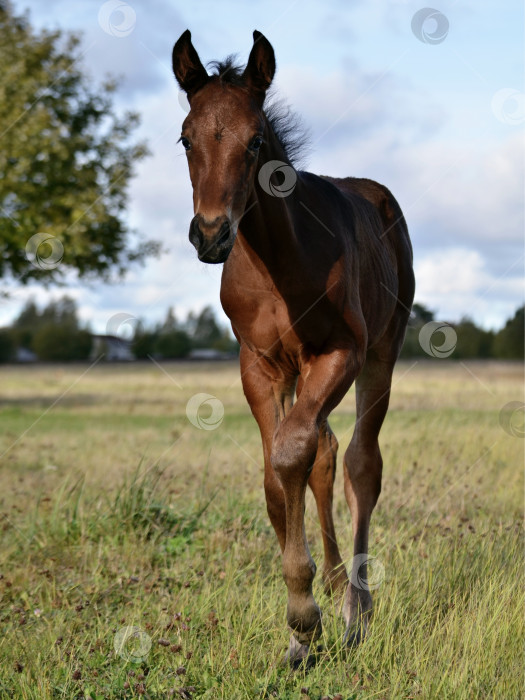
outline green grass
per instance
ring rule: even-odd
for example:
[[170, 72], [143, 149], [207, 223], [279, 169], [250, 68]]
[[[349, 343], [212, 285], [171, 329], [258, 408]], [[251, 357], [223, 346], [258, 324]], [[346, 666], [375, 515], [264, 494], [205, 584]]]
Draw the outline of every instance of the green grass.
[[[324, 612], [323, 650], [315, 669], [293, 673], [280, 664], [288, 643], [285, 618], [286, 594], [280, 571], [280, 554], [265, 511], [259, 434], [243, 397], [236, 365], [180, 364], [96, 367], [84, 374], [86, 367], [5, 367], [0, 369], [0, 528], [0, 698], [44, 700], [48, 698], [195, 698], [311, 700], [340, 695], [345, 699], [518, 698], [523, 696], [523, 441], [504, 432], [498, 416], [505, 403], [522, 400], [522, 366], [510, 363], [454, 363], [440, 360], [400, 364], [395, 376], [391, 407], [381, 437], [385, 467], [382, 494], [371, 523], [371, 552], [384, 566], [385, 580], [374, 593], [375, 610], [369, 636], [359, 649], [344, 651], [338, 601], [325, 597], [317, 577], [314, 590]], [[201, 391], [218, 397], [224, 406], [224, 420], [216, 430], [197, 430], [186, 418], [187, 399]], [[342, 474], [339, 466], [334, 509], [340, 545], [346, 560], [351, 560], [351, 523], [342, 490]], [[330, 419], [343, 451], [350, 438], [355, 416], [352, 391]], [[312, 494], [307, 495], [306, 529], [319, 569], [323, 554]], [[131, 626], [139, 628], [139, 636], [128, 638], [116, 654], [115, 638]]]

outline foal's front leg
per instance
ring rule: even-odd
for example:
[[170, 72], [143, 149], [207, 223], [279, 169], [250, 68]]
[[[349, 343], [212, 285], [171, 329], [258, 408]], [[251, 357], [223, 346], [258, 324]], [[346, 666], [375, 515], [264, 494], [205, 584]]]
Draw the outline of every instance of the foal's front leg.
[[241, 375], [244, 393], [259, 427], [263, 446], [264, 460], [264, 485], [267, 509], [269, 517], [278, 539], [281, 550], [284, 553], [286, 537], [286, 518], [283, 487], [271, 463], [272, 442], [279, 423], [291, 409], [296, 383], [296, 376], [287, 376], [279, 372], [262, 357], [258, 355], [245, 346], [241, 345], [240, 359]]
[[332, 409], [338, 404], [350, 386], [358, 370], [357, 363], [349, 362], [348, 352], [338, 351], [315, 358], [305, 374], [307, 378], [297, 401], [281, 422], [274, 436], [271, 453], [271, 463], [283, 487], [286, 518], [286, 535], [283, 556], [283, 574], [288, 590], [287, 621], [295, 639], [291, 643], [288, 656], [291, 662], [304, 657], [313, 643], [318, 639], [322, 631], [321, 612], [315, 601], [312, 591], [312, 583], [317, 569], [309, 551], [304, 526], [305, 490], [316, 456], [319, 440], [319, 429]]

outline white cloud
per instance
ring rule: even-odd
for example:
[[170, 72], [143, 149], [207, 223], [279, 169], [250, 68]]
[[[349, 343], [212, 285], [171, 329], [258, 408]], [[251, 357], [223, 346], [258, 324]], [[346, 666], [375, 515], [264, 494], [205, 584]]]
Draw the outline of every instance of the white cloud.
[[501, 326], [501, 318], [509, 318], [523, 301], [524, 288], [522, 275], [523, 264], [509, 267], [505, 274], [495, 275], [488, 270], [486, 262], [478, 251], [457, 247], [438, 250], [421, 258], [415, 265], [415, 271], [417, 283], [416, 299], [432, 308], [441, 320], [458, 321], [463, 315], [483, 321], [483, 326], [495, 328]]

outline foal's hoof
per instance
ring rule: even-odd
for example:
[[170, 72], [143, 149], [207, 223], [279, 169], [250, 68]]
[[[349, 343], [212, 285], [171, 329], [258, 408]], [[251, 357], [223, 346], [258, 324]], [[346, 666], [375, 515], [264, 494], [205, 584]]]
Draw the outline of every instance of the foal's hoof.
[[368, 626], [368, 620], [366, 616], [362, 616], [359, 622], [355, 622], [347, 626], [343, 639], [344, 645], [348, 648], [354, 648], [363, 642], [367, 634]]
[[303, 669], [310, 669], [317, 663], [317, 652], [321, 651], [323, 647], [319, 646], [314, 650], [309, 646], [301, 643], [292, 635], [290, 640], [290, 644], [287, 652], [283, 660], [284, 664], [290, 667], [294, 670]]
[[343, 638], [343, 644], [348, 648], [353, 648], [358, 646], [364, 639], [366, 635], [365, 631], [361, 629], [350, 629], [346, 630]]

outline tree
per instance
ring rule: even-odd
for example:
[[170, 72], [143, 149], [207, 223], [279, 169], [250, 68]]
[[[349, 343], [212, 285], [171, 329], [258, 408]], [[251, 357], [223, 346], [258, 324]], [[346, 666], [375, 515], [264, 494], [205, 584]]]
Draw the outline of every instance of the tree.
[[190, 338], [184, 330], [173, 330], [172, 331], [162, 332], [158, 337], [155, 344], [155, 350], [162, 358], [170, 359], [186, 357], [189, 353], [192, 346]]
[[165, 321], [159, 329], [155, 344], [155, 353], [163, 358], [170, 359], [181, 358], [187, 356], [191, 350], [192, 344], [189, 335], [179, 324], [176, 318], [173, 308], [169, 306]]
[[33, 335], [41, 320], [39, 311], [34, 300], [30, 299], [26, 304], [17, 319], [15, 320], [11, 330], [11, 334], [16, 347], [20, 347], [28, 349], [31, 347]]
[[32, 344], [32, 348], [40, 360], [49, 361], [64, 361], [85, 360], [89, 357], [92, 346], [92, 336], [87, 330], [75, 328], [70, 325], [54, 321], [56, 322], [47, 322], [36, 331]]
[[212, 307], [206, 305], [197, 317], [190, 313], [188, 318], [188, 322], [192, 330], [190, 334], [195, 348], [208, 348], [213, 347], [216, 342], [221, 340], [223, 334], [216, 320]]
[[40, 315], [40, 324], [50, 322], [77, 328], [78, 322], [76, 302], [70, 297], [65, 295], [56, 301], [50, 301], [48, 305], [43, 310]]
[[465, 316], [459, 323], [455, 325], [455, 329], [457, 336], [457, 345], [454, 351], [454, 359], [478, 358], [483, 359], [490, 357], [492, 353], [494, 334], [476, 326], [472, 320]]
[[161, 332], [170, 332], [179, 329], [179, 325], [176, 318], [173, 308], [171, 305], [168, 309], [165, 320], [161, 327]]
[[134, 164], [148, 154], [144, 143], [130, 143], [130, 135], [138, 123], [138, 115], [129, 112], [120, 117], [115, 115], [111, 101], [116, 84], [110, 81], [95, 89], [79, 66], [80, 53], [78, 36], [57, 31], [34, 32], [26, 16], [15, 16], [10, 0], [0, 0], [0, 140], [0, 277], [11, 275], [24, 284], [34, 278], [46, 284], [60, 280], [68, 270], [75, 270], [79, 276], [95, 276], [107, 280], [116, 272], [122, 276], [130, 262], [141, 261], [160, 250], [154, 241], [133, 241], [133, 235], [122, 219], [127, 202], [127, 187], [132, 176]]
[[30, 298], [26, 303], [18, 317], [14, 323], [14, 327], [19, 328], [34, 328], [36, 324], [40, 322], [40, 314], [34, 299]]
[[497, 334], [494, 340], [494, 352], [495, 356], [506, 359], [523, 359], [525, 354], [525, 306], [521, 306], [515, 313], [514, 317], [508, 320], [505, 325]]
[[132, 352], [137, 359], [146, 359], [155, 354], [157, 336], [156, 332], [145, 331], [137, 327], [132, 343]]
[[22, 347], [33, 350], [41, 360], [56, 361], [83, 360], [89, 357], [92, 345], [91, 333], [80, 325], [75, 301], [66, 295], [56, 301], [52, 301], [40, 312], [33, 298], [29, 300], [14, 323], [11, 332], [11, 337], [15, 347]]
[[0, 363], [8, 362], [8, 361], [12, 360], [15, 354], [15, 344], [13, 338], [12, 333], [10, 329], [2, 328], [0, 331]]

